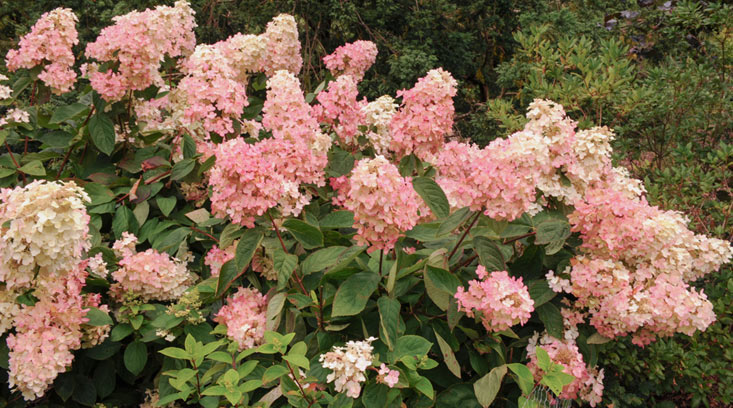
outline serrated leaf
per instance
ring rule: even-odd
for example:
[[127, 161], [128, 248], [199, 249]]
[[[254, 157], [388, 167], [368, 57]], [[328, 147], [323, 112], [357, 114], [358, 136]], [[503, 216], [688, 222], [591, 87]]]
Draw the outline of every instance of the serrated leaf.
[[536, 308], [548, 302], [554, 298], [558, 294], [550, 288], [548, 283], [546, 279], [539, 279], [535, 280], [527, 281], [527, 285], [530, 296], [534, 302], [534, 307]]
[[49, 124], [56, 124], [64, 122], [78, 116], [83, 112], [90, 108], [84, 104], [78, 103], [73, 103], [73, 104], [61, 106], [56, 109], [53, 113], [50, 120], [49, 119]]
[[503, 254], [495, 242], [485, 237], [478, 236], [473, 239], [474, 248], [478, 255], [481, 263], [486, 269], [488, 272], [497, 271], [503, 271], [507, 270], [506, 261]]
[[448, 368], [456, 377], [461, 378], [460, 366], [457, 360], [453, 351], [448, 343], [434, 330], [434, 333], [438, 342], [444, 362]]
[[248, 266], [253, 256], [255, 251], [259, 246], [264, 236], [261, 230], [249, 229], [244, 232], [235, 250], [235, 262], [238, 270], [242, 270]]
[[104, 326], [114, 324], [109, 314], [95, 307], [90, 307], [88, 313], [87, 311], [86, 318], [90, 320], [85, 324], [92, 326]]
[[171, 176], [171, 180], [178, 180], [182, 179], [188, 175], [195, 167], [196, 163], [194, 159], [184, 159], [175, 164], [172, 169]]
[[547, 331], [550, 336], [560, 339], [563, 338], [563, 319], [562, 315], [557, 307], [551, 303], [546, 303], [535, 309], [539, 318], [545, 326]]
[[110, 118], [103, 114], [98, 113], [89, 118], [88, 127], [91, 139], [95, 147], [100, 151], [108, 156], [113, 152], [115, 145], [115, 133], [114, 124]]
[[400, 303], [395, 299], [385, 296], [383, 296], [377, 301], [380, 319], [380, 332], [382, 333], [381, 340], [387, 345], [390, 350], [393, 350], [397, 339], [399, 326], [400, 312]]
[[537, 226], [537, 233], [535, 239], [535, 243], [539, 245], [549, 244], [554, 241], [563, 241], [571, 235], [570, 225], [567, 220], [554, 219], [550, 219], [540, 222]]
[[29, 175], [41, 177], [46, 175], [46, 171], [43, 164], [40, 160], [33, 160], [20, 167], [20, 171], [24, 173]]
[[320, 228], [352, 228], [354, 224], [354, 216], [353, 212], [349, 211], [334, 211], [327, 214], [324, 218], [319, 221]]
[[377, 288], [380, 279], [379, 275], [373, 272], [360, 272], [351, 276], [343, 282], [337, 291], [334, 298], [333, 305], [332, 316], [352, 316], [357, 314], [364, 309], [368, 300], [371, 295]]
[[273, 252], [273, 266], [278, 276], [278, 289], [282, 289], [286, 286], [298, 264], [298, 257], [293, 254], [286, 253], [280, 248], [279, 248]]
[[448, 216], [450, 212], [450, 206], [445, 194], [438, 184], [433, 179], [426, 177], [417, 177], [412, 180], [413, 187], [435, 215], [439, 218], [444, 218]]
[[304, 276], [312, 273], [321, 271], [334, 265], [339, 261], [339, 257], [343, 252], [347, 250], [347, 247], [339, 246], [335, 246], [331, 247], [325, 248], [316, 251], [308, 255], [308, 256], [303, 262], [301, 267], [302, 273]]
[[534, 387], [534, 378], [532, 373], [526, 365], [519, 363], [514, 363], [510, 364], [506, 364], [508, 368], [517, 375], [517, 379], [521, 390], [524, 395], [529, 395], [532, 391]]
[[177, 202], [176, 197], [170, 197], [156, 196], [156, 202], [160, 210], [164, 216], [168, 217], [175, 206]]
[[500, 389], [504, 377], [507, 371], [507, 365], [502, 365], [493, 368], [490, 372], [474, 383], [474, 392], [479, 403], [482, 407], [487, 408], [493, 403]]
[[146, 345], [139, 341], [135, 341], [126, 347], [123, 358], [125, 367], [134, 375], [136, 376], [141, 373], [145, 366], [148, 358]]
[[263, 384], [266, 384], [279, 378], [289, 373], [289, 369], [281, 365], [273, 365], [275, 366], [268, 367], [265, 371], [263, 375], [262, 380]]
[[320, 247], [324, 245], [324, 239], [323, 235], [319, 229], [300, 220], [294, 219], [288, 219], [283, 222], [283, 227], [287, 229], [299, 243], [301, 243], [305, 249], [312, 249]]

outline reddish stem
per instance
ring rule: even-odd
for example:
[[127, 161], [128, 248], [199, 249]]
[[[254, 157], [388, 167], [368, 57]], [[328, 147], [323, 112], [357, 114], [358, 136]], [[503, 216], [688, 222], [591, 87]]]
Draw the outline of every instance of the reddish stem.
[[210, 238], [216, 242], [218, 245], [219, 241], [217, 238], [210, 234], [195, 227], [191, 226], [189, 228], [196, 232], [200, 233]]
[[27, 179], [25, 173], [20, 170], [20, 167], [13, 154], [7, 142], [8, 141], [5, 141], [5, 145], [9, 154], [11, 159], [16, 167], [18, 172], [20, 173], [23, 179], [24, 184], [27, 184]]
[[468, 233], [477, 221], [480, 216], [481, 212], [478, 212], [471, 223], [470, 224], [453, 249], [447, 259], [450, 260], [460, 246], [461, 244], [464, 240]]

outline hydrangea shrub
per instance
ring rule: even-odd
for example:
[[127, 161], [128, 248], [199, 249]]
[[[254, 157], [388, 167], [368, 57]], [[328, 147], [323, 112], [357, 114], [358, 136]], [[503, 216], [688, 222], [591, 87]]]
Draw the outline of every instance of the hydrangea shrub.
[[[359, 97], [359, 83], [377, 56], [376, 46], [366, 40], [344, 45], [323, 60], [333, 75], [309, 93], [297, 77], [302, 65], [296, 19], [278, 15], [261, 34], [238, 34], [215, 44], [196, 44], [192, 8], [181, 2], [120, 16], [85, 48], [84, 61], [68, 61], [76, 41], [73, 12], [62, 8], [46, 14], [7, 56], [7, 69], [17, 71], [13, 85], [2, 75], [0, 137], [7, 152], [0, 157], [0, 304], [9, 404], [19, 406], [30, 401], [87, 406], [294, 406], [298, 407], [469, 406], [535, 406], [536, 388], [546, 385], [555, 398], [599, 405], [603, 390], [603, 361], [597, 361], [597, 345], [629, 335], [640, 348], [662, 337], [705, 330], [715, 319], [710, 301], [688, 283], [716, 271], [733, 257], [730, 243], [690, 232], [685, 215], [648, 204], [643, 184], [612, 163], [609, 128], [580, 129], [559, 104], [539, 98], [529, 105], [525, 127], [482, 148], [451, 138], [457, 81], [444, 69], [430, 70], [411, 88], [370, 101]], [[77, 84], [78, 101], [35, 103], [43, 86], [60, 95]]]

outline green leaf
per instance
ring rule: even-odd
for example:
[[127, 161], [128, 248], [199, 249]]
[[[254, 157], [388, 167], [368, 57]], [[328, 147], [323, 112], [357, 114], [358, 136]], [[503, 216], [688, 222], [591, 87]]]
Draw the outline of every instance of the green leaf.
[[177, 201], [176, 197], [172, 196], [170, 197], [156, 196], [156, 202], [160, 210], [164, 216], [168, 217], [175, 206]]
[[189, 158], [188, 159], [184, 159], [174, 165], [172, 169], [171, 176], [171, 180], [178, 180], [182, 179], [188, 175], [195, 168], [196, 160]]
[[89, 108], [89, 107], [83, 104], [79, 103], [74, 103], [69, 105], [61, 106], [54, 111], [50, 120], [49, 119], [49, 124], [56, 124], [61, 123], [74, 118]]
[[298, 264], [298, 257], [293, 254], [285, 253], [280, 247], [273, 252], [273, 266], [278, 275], [278, 289], [284, 289]]
[[287, 292], [281, 292], [276, 294], [271, 297], [268, 294], [268, 301], [266, 315], [266, 330], [271, 331], [275, 331], [279, 325], [281, 317], [281, 312], [287, 298]]
[[339, 256], [348, 248], [341, 246], [331, 246], [333, 247], [324, 248], [311, 253], [302, 263], [301, 269], [304, 276], [314, 272], [318, 272], [335, 265], [339, 260]]
[[598, 344], [598, 345], [607, 343], [613, 340], [604, 336], [596, 332], [587, 338], [586, 343], [589, 344]]
[[124, 206], [119, 206], [116, 211], [112, 223], [112, 230], [114, 233], [116, 238], [119, 239], [123, 232], [130, 231], [134, 233], [135, 228], [134, 227], [136, 222], [134, 218], [134, 213], [128, 208]]
[[493, 241], [483, 236], [478, 236], [474, 238], [473, 243], [475, 250], [479, 256], [481, 264], [485, 267], [488, 272], [497, 271], [504, 271], [508, 269], [503, 255], [497, 244]]
[[529, 395], [532, 391], [534, 387], [534, 378], [532, 373], [526, 365], [519, 363], [514, 363], [506, 365], [513, 373], [517, 375], [518, 384], [524, 395]]
[[235, 250], [235, 263], [239, 271], [244, 270], [250, 262], [253, 256], [255, 251], [259, 246], [264, 236], [261, 230], [249, 229], [244, 232]]
[[535, 240], [535, 244], [542, 245], [555, 241], [563, 241], [571, 235], [570, 225], [567, 220], [554, 219], [550, 219], [540, 222], [537, 226], [537, 232]]
[[569, 374], [562, 372], [553, 372], [551, 373], [546, 373], [541, 380], [540, 383], [549, 387], [556, 396], [560, 395], [564, 386], [570, 384], [576, 378]]
[[425, 202], [434, 214], [439, 218], [444, 218], [448, 216], [450, 212], [450, 206], [445, 194], [438, 184], [433, 179], [426, 177], [416, 177], [411, 181], [415, 190]]
[[440, 225], [436, 233], [436, 236], [439, 236], [450, 233], [453, 231], [465, 222], [471, 214], [469, 207], [465, 207], [456, 211], [446, 218]]
[[320, 220], [319, 224], [321, 228], [352, 228], [354, 224], [354, 216], [353, 212], [349, 211], [334, 211], [327, 214], [324, 218]]
[[112, 393], [116, 386], [116, 369], [114, 360], [110, 359], [111, 360], [106, 360], [99, 363], [94, 371], [92, 380], [93, 380], [98, 396], [103, 399]]
[[219, 275], [217, 279], [217, 286], [216, 293], [217, 297], [221, 296], [228, 288], [234, 280], [238, 277], [240, 270], [236, 266], [235, 260], [230, 260], [222, 265]]
[[282, 365], [273, 365], [275, 366], [268, 367], [265, 371], [262, 378], [262, 384], [266, 384], [288, 374], [289, 372], [288, 368]]
[[[3, 178], [4, 178], [13, 174], [16, 173], [16, 169], [13, 169], [0, 167], [0, 179]], [[0, 143], [2, 143], [1, 140]]]
[[530, 296], [534, 301], [534, 307], [536, 308], [548, 302], [554, 298], [558, 294], [550, 288], [548, 283], [546, 279], [538, 279], [527, 282], [528, 289]]
[[430, 381], [425, 377], [417, 375], [415, 375], [410, 378], [410, 385], [417, 390], [432, 400], [434, 397], [434, 390], [432, 385]]
[[357, 314], [364, 309], [370, 296], [377, 288], [380, 278], [378, 274], [371, 272], [360, 272], [351, 276], [343, 282], [337, 291], [334, 298], [332, 316], [352, 316]]
[[500, 389], [504, 377], [507, 371], [507, 365], [502, 365], [492, 369], [490, 372], [474, 383], [474, 392], [479, 403], [485, 408], [489, 407], [495, 399]]
[[547, 351], [540, 347], [536, 347], [537, 364], [540, 369], [546, 372], [551, 371], [552, 363], [551, 359]]
[[119, 324], [114, 327], [111, 331], [110, 335], [110, 339], [115, 342], [119, 341], [131, 334], [134, 330], [131, 325], [126, 323], [122, 323], [124, 324]]
[[453, 351], [448, 343], [434, 330], [435, 335], [443, 358], [443, 360], [448, 368], [456, 377], [461, 378], [460, 366], [457, 360]]
[[43, 164], [40, 160], [33, 160], [20, 167], [20, 171], [24, 173], [29, 175], [41, 177], [46, 175], [46, 171]]
[[86, 317], [90, 320], [85, 324], [92, 326], [104, 326], [114, 324], [109, 314], [95, 307], [90, 307], [88, 313], [87, 311]]
[[146, 345], [139, 341], [134, 341], [133, 343], [129, 344], [125, 350], [123, 358], [125, 367], [134, 375], [136, 376], [141, 373], [145, 366], [148, 358]]
[[366, 249], [366, 246], [353, 246], [348, 248], [342, 253], [338, 256], [337, 263], [332, 267], [325, 272], [326, 276], [335, 274], [345, 269], [359, 255]]
[[381, 296], [377, 302], [380, 318], [381, 340], [387, 345], [390, 350], [393, 350], [397, 339], [399, 326], [400, 312], [400, 303], [395, 299], [385, 296]]
[[[168, 347], [161, 350], [160, 349], [160, 353], [166, 356], [176, 359], [184, 360], [188, 360], [192, 357], [188, 352], [183, 349], [175, 347]], [[231, 362], [231, 359], [228, 361]]]
[[88, 183], [83, 186], [88, 195], [89, 194], [91, 201], [89, 205], [94, 206], [110, 202], [114, 200], [115, 196], [113, 192], [108, 188], [102, 184], [94, 183]]
[[551, 303], [546, 303], [535, 309], [539, 318], [542, 322], [550, 335], [558, 339], [563, 338], [563, 319], [562, 315], [557, 307]]
[[323, 235], [319, 229], [304, 222], [296, 219], [288, 219], [283, 222], [283, 227], [287, 229], [294, 237], [297, 241], [301, 243], [305, 249], [312, 249], [322, 247], [324, 243], [324, 239]]
[[287, 355], [282, 358], [292, 364], [305, 369], [305, 370], [309, 370], [310, 368], [310, 363], [308, 359], [304, 356], [302, 355]]
[[427, 265], [426, 264], [425, 274], [425, 278], [430, 280], [435, 287], [451, 295], [454, 295], [458, 286], [462, 286], [458, 278], [457, 278], [447, 270]]
[[114, 123], [108, 116], [98, 113], [90, 118], [88, 125], [90, 136], [93, 143], [97, 149], [108, 156], [110, 156], [114, 149], [115, 145], [115, 136]]
[[185, 159], [191, 158], [197, 154], [197, 151], [195, 142], [189, 133], [184, 133], [183, 138], [183, 154]]
[[406, 335], [399, 338], [397, 341], [394, 352], [394, 360], [396, 361], [405, 356], [412, 356], [421, 357], [426, 355], [431, 348], [433, 343], [420, 336], [414, 335]]

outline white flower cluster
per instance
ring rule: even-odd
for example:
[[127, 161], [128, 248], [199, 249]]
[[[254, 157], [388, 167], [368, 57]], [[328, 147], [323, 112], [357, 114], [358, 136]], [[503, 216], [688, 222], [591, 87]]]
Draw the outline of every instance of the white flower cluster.
[[360, 383], [366, 380], [364, 373], [367, 368], [372, 365], [372, 349], [371, 343], [377, 339], [373, 337], [369, 337], [363, 341], [348, 341], [345, 346], [339, 347], [333, 347], [332, 351], [321, 355], [319, 360], [324, 368], [334, 371], [327, 376], [327, 383], [334, 382], [336, 392], [341, 392], [345, 390], [347, 395], [352, 398], [358, 398], [360, 393], [361, 388]]
[[389, 126], [393, 116], [397, 112], [398, 105], [392, 97], [388, 95], [384, 95], [364, 106], [362, 110], [365, 115], [365, 124], [370, 127], [366, 134], [367, 138], [377, 154], [382, 155], [387, 154], [392, 137], [390, 133]]
[[89, 249], [88, 225], [89, 219], [84, 203], [90, 200], [85, 191], [73, 182], [51, 182], [37, 180], [24, 187], [0, 190], [0, 261], [0, 281], [5, 282], [8, 289], [28, 287], [36, 275], [39, 280], [52, 279], [75, 268], [85, 250]]

